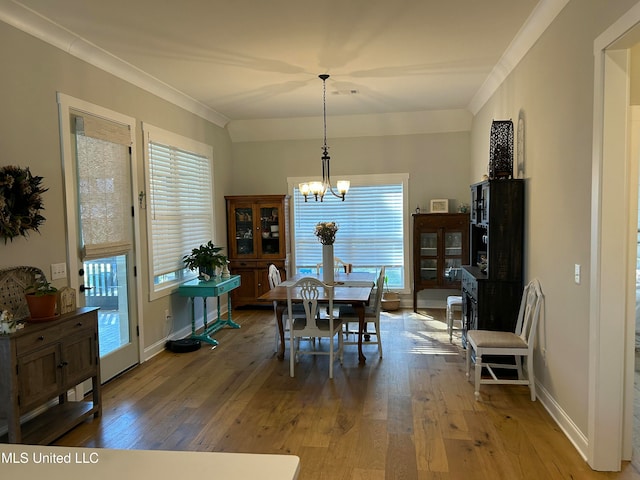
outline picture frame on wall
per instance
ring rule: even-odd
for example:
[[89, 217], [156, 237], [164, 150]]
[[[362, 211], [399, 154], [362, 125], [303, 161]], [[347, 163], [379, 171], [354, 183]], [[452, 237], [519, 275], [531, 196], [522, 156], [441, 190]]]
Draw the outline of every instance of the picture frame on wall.
[[448, 213], [448, 199], [434, 199], [430, 201], [430, 213]]

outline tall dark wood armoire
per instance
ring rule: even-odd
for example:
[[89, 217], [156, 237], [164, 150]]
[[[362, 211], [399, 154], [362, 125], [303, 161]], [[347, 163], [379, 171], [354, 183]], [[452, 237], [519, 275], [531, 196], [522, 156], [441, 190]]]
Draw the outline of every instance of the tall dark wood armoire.
[[[516, 323], [523, 287], [524, 199], [524, 179], [496, 179], [485, 181], [471, 185], [470, 242], [470, 251], [471, 265], [463, 267], [462, 278], [463, 313], [464, 319], [462, 342], [466, 347], [466, 332], [470, 329], [479, 329], [503, 331], [513, 331]], [[486, 258], [486, 271], [477, 265]]]

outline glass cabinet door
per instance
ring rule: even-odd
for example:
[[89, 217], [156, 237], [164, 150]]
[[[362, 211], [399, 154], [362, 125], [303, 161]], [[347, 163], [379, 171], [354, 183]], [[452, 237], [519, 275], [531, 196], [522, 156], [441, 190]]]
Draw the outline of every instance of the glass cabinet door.
[[446, 231], [444, 238], [444, 266], [443, 277], [446, 282], [457, 282], [461, 281], [461, 272], [463, 245], [463, 233], [459, 231]]
[[480, 216], [480, 223], [485, 224], [489, 224], [489, 218], [488, 218], [490, 198], [490, 190], [489, 185], [490, 184], [486, 183], [482, 185], [481, 196], [480, 203], [481, 201]]
[[420, 235], [420, 281], [433, 282], [437, 281], [438, 271], [438, 234], [436, 230], [432, 232], [422, 232]]
[[260, 250], [262, 255], [268, 256], [272, 255], [277, 256], [282, 256], [281, 251], [282, 242], [280, 240], [280, 210], [277, 205], [262, 205], [259, 207], [260, 223]]
[[233, 247], [237, 256], [255, 256], [254, 235], [253, 225], [254, 225], [253, 211], [252, 207], [248, 205], [249, 206], [239, 206], [234, 208], [233, 215], [234, 221], [233, 225], [234, 239], [234, 243]]

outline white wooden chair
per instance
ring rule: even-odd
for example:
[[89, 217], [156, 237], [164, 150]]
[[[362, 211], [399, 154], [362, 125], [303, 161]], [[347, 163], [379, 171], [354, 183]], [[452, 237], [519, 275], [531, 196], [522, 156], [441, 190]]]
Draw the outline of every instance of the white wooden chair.
[[447, 326], [450, 342], [452, 342], [452, 337], [455, 311], [462, 311], [462, 296], [447, 296], [447, 306], [446, 310]]
[[[337, 257], [334, 257], [334, 273], [350, 273], [352, 268], [352, 264], [347, 263], [343, 261]], [[320, 275], [322, 271], [323, 267], [323, 263], [317, 263], [316, 266], [316, 274]]]
[[[382, 346], [380, 330], [380, 318], [382, 307], [382, 298], [384, 285], [385, 269], [383, 265], [376, 282], [376, 289], [372, 300], [369, 305], [365, 307], [365, 327], [366, 335], [362, 342], [364, 344], [377, 344], [378, 348], [379, 357], [382, 358]], [[349, 336], [351, 334], [359, 334], [349, 330], [349, 322], [354, 322], [359, 325], [359, 320], [354, 308], [348, 305], [340, 306], [338, 311], [340, 319], [346, 327], [345, 333]], [[373, 324], [375, 333], [368, 331], [366, 327], [369, 323]], [[345, 341], [343, 345], [357, 345], [358, 341]], [[375, 335], [375, 341], [370, 341], [370, 335]]]
[[[279, 269], [273, 264], [271, 264], [268, 269], [268, 278], [270, 289], [274, 288], [282, 283], [281, 275]], [[274, 312], [275, 334], [275, 350], [277, 353], [279, 344], [280, 338], [276, 314], [277, 316], [277, 302], [273, 301]], [[289, 329], [289, 319], [286, 310], [282, 317], [285, 345], [288, 339]], [[294, 313], [302, 313], [304, 316], [304, 310], [301, 305], [294, 305]]]
[[[335, 354], [337, 354], [341, 364], [343, 357], [343, 339], [341, 333], [341, 323], [339, 318], [334, 318], [333, 311], [333, 286], [327, 285], [313, 277], [303, 277], [287, 288], [288, 315], [292, 320], [290, 324], [290, 376], [295, 377], [295, 365], [300, 354], [329, 355], [329, 378], [333, 378], [333, 366]], [[323, 346], [319, 341], [317, 349], [315, 342], [310, 342], [310, 350], [300, 350], [300, 341], [301, 337], [322, 338], [329, 338], [328, 351], [320, 350]], [[305, 312], [303, 316], [294, 313], [295, 304], [293, 300], [297, 296], [293, 293], [298, 292]], [[326, 303], [329, 307], [325, 316], [320, 314]], [[334, 338], [337, 334], [338, 338], [338, 351], [335, 351]]]
[[[514, 332], [491, 331], [485, 330], [468, 330], [467, 335], [467, 351], [466, 355], [467, 377], [470, 377], [470, 368], [472, 361], [472, 353], [475, 353], [475, 396], [478, 401], [480, 397], [480, 384], [506, 384], [529, 385], [532, 401], [536, 400], [533, 354], [537, 325], [543, 307], [544, 299], [539, 281], [535, 278], [524, 289], [517, 321]], [[489, 363], [484, 363], [482, 358], [486, 355], [515, 356], [515, 364]], [[518, 378], [498, 378], [493, 368], [517, 370]], [[482, 378], [483, 367], [487, 369], [492, 378]], [[522, 367], [522, 357], [527, 358], [526, 375]]]

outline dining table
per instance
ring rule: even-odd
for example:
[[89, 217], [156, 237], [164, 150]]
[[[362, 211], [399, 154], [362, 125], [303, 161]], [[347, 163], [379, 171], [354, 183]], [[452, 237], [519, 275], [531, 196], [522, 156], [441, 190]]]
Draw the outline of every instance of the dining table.
[[[335, 272], [333, 285], [334, 289], [333, 304], [351, 304], [359, 319], [358, 337], [358, 355], [359, 363], [363, 364], [367, 361], [362, 349], [362, 337], [365, 327], [365, 308], [369, 303], [370, 296], [375, 283], [376, 276], [372, 273], [362, 272], [353, 272], [347, 273]], [[276, 302], [276, 317], [280, 339], [277, 356], [280, 360], [284, 359], [284, 333], [283, 316], [288, 307], [287, 300], [287, 288], [303, 277], [311, 277], [322, 281], [322, 274], [297, 274], [289, 278], [259, 297], [259, 300], [264, 301]], [[292, 291], [292, 301], [302, 301], [297, 288]]]

